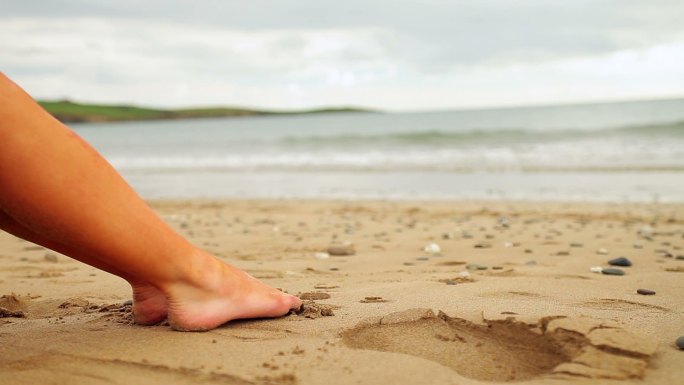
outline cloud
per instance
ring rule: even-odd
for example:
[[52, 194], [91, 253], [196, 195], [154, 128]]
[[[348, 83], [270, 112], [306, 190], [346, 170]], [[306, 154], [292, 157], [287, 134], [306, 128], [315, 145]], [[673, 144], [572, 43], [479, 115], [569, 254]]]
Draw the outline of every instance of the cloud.
[[58, 0], [40, 3], [8, 0], [0, 17], [0, 68], [37, 96], [164, 105], [235, 104], [283, 108], [338, 104], [359, 104], [395, 109], [523, 103], [540, 101], [678, 94], [682, 89], [682, 70], [665, 64], [681, 57], [684, 28], [676, 16], [684, 12], [684, 3], [673, 1], [649, 2], [615, 0], [559, 2], [532, 0], [483, 1], [385, 0], [334, 3], [306, 0], [256, 1], [248, 2], [210, 0], [163, 2], [158, 0], [105, 2]]

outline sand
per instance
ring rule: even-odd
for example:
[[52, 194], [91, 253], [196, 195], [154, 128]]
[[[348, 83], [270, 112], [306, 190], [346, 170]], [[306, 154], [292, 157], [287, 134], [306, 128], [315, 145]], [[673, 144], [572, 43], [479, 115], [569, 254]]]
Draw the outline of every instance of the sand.
[[[199, 202], [165, 201], [152, 204], [168, 223], [201, 247], [242, 268], [263, 281], [307, 299], [304, 311], [273, 320], [236, 321], [205, 333], [175, 333], [166, 325], [143, 327], [131, 324], [129, 289], [122, 280], [4, 233], [0, 233], [0, 370], [3, 384], [375, 384], [474, 384], [515, 381], [524, 384], [598, 384], [605, 383], [684, 384], [684, 352], [674, 345], [684, 330], [684, 256], [684, 205], [584, 204], [489, 202], [407, 202], [241, 201]], [[609, 258], [628, 257], [634, 266], [622, 268], [627, 275], [612, 276], [589, 272], [592, 266], [606, 266]], [[351, 255], [331, 256], [325, 252], [330, 246], [353, 248]], [[637, 295], [639, 288], [655, 290], [656, 295]]]

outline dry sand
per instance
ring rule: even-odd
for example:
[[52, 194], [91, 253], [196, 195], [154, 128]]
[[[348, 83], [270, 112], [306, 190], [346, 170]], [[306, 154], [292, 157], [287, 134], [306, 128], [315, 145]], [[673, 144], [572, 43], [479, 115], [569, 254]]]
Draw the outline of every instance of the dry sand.
[[[197, 244], [272, 285], [307, 298], [306, 311], [277, 319], [232, 322], [207, 333], [179, 333], [164, 325], [142, 327], [130, 324], [130, 307], [122, 304], [131, 296], [124, 281], [4, 233], [0, 234], [0, 339], [1, 384], [346, 384], [350, 383], [467, 384], [515, 381], [538, 384], [583, 384], [614, 383], [613, 378], [629, 383], [684, 384], [684, 354], [673, 343], [684, 331], [684, 256], [684, 205], [633, 205], [431, 202], [226, 201], [222, 202], [157, 202], [153, 205], [167, 222]], [[589, 272], [590, 266], [606, 266], [609, 258], [627, 256], [633, 263], [622, 277]], [[353, 255], [327, 257], [323, 252], [334, 243], [354, 251]], [[422, 251], [432, 241], [442, 249], [439, 255]], [[658, 292], [650, 297], [635, 293], [639, 287]], [[484, 270], [466, 270], [468, 264], [482, 265]]]

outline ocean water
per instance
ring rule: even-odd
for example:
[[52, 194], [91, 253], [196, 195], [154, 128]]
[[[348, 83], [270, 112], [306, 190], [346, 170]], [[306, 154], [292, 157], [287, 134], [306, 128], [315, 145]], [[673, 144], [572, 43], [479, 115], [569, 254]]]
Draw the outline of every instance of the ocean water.
[[567, 106], [414, 113], [356, 113], [87, 124], [73, 124], [72, 128], [94, 145], [145, 198], [300, 198], [363, 199], [500, 199], [565, 201], [684, 202], [684, 99]]

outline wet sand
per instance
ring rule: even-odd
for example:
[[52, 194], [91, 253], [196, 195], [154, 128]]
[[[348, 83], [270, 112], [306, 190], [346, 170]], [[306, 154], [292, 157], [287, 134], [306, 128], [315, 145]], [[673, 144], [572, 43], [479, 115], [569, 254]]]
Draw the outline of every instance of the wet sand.
[[[175, 228], [198, 245], [271, 285], [304, 297], [306, 305], [302, 312], [273, 320], [235, 321], [206, 333], [178, 333], [163, 324], [146, 328], [131, 324], [128, 287], [123, 280], [0, 232], [0, 368], [4, 384], [220, 384], [345, 384], [349, 383], [472, 384], [514, 381], [525, 384], [612, 383], [681, 384], [684, 353], [674, 343], [684, 332], [684, 205], [473, 202], [391, 202], [273, 201], [153, 202], [153, 207]], [[590, 272], [590, 267], [608, 267], [608, 260], [624, 256], [634, 264], [621, 276]], [[656, 295], [639, 295], [637, 289], [652, 289]]]

